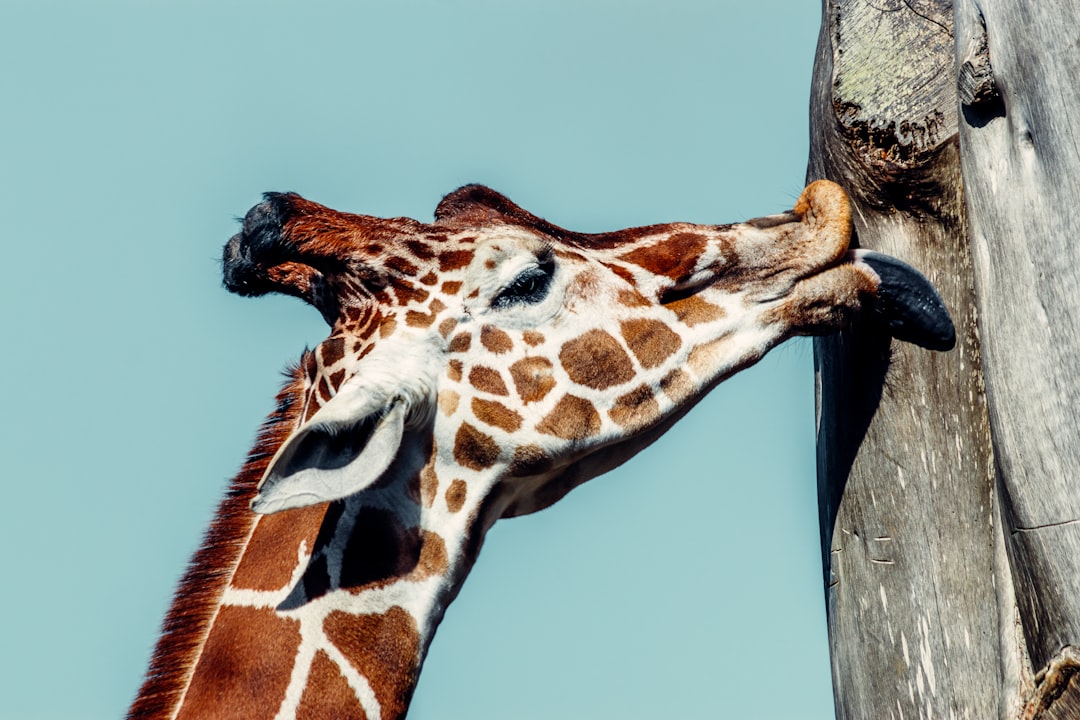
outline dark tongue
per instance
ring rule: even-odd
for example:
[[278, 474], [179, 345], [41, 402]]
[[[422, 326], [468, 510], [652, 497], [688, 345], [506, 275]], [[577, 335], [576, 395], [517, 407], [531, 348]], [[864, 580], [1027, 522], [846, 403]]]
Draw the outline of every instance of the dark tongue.
[[955, 331], [954, 326], [941, 298], [929, 281], [919, 272], [905, 263], [889, 256], [871, 251], [860, 250], [857, 259], [870, 267], [880, 278], [879, 292], [872, 309], [892, 337], [933, 350], [944, 351], [952, 349], [955, 344]]

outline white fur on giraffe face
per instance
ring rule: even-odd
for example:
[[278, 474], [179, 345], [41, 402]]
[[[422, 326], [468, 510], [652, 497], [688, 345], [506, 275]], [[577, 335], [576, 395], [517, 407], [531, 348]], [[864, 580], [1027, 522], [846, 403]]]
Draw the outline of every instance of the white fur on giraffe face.
[[393, 338], [380, 353], [378, 348], [367, 357], [362, 372], [352, 376], [338, 389], [332, 398], [294, 432], [273, 457], [259, 485], [259, 491], [252, 503], [252, 509], [259, 513], [273, 513], [340, 499], [359, 493], [378, 480], [396, 459], [406, 429], [427, 425], [434, 410], [437, 356], [433, 345], [422, 340], [417, 344], [429, 352], [395, 353]]

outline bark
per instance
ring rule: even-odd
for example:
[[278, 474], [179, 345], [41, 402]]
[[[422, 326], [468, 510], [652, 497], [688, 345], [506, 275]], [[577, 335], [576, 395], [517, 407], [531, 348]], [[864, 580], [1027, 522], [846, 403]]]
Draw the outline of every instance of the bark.
[[1080, 717], [1080, 693], [1076, 644], [1080, 644], [1080, 441], [1076, 407], [1080, 407], [1080, 315], [1076, 311], [1080, 281], [1080, 255], [1076, 243], [1080, 230], [1080, 84], [1080, 6], [1073, 0], [957, 0], [956, 5], [956, 64], [961, 90], [960, 136], [968, 218], [1001, 512], [1019, 616], [1031, 664], [1019, 684], [1028, 717]]
[[926, 272], [942, 293], [957, 325], [958, 349], [941, 356], [893, 343], [867, 326], [815, 342], [819, 384], [819, 487], [829, 629], [838, 717], [1080, 718], [1080, 434], [1074, 408], [1080, 406], [1080, 316], [1074, 308], [1080, 285], [1080, 205], [1080, 4], [1068, 0], [924, 0], [826, 0], [812, 91], [810, 178], [830, 177], [852, 194], [859, 243], [903, 258]]
[[810, 179], [826, 177], [844, 185], [851, 193], [859, 245], [892, 254], [923, 270], [939, 289], [957, 325], [957, 348], [948, 353], [934, 353], [891, 341], [874, 327], [858, 326], [838, 336], [815, 340], [819, 406], [818, 451], [819, 492], [829, 631], [837, 712], [839, 718], [953, 717], [983, 720], [999, 715], [1001, 638], [994, 580], [993, 467], [980, 364], [971, 258], [967, 246], [961, 183], [951, 6], [946, 2], [827, 0], [815, 66], [811, 106]]

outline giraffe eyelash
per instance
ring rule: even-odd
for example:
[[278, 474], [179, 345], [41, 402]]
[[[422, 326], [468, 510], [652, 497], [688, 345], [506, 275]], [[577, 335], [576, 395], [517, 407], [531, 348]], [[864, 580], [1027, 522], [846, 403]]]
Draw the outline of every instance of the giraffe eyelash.
[[507, 284], [495, 297], [490, 304], [493, 309], [504, 309], [518, 305], [536, 304], [544, 300], [548, 295], [554, 270], [554, 265], [552, 254], [548, 252], [537, 258], [540, 264], [528, 267]]

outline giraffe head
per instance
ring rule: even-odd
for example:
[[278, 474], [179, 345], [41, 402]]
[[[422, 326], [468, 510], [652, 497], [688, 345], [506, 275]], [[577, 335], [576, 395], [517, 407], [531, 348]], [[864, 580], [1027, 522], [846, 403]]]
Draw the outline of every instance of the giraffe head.
[[231, 291], [251, 295], [275, 291], [299, 296], [315, 306], [331, 326], [330, 337], [303, 358], [306, 386], [300, 422], [271, 462], [252, 507], [261, 513], [345, 498], [413, 474], [420, 478], [421, 505], [432, 506], [438, 489], [444, 509], [469, 505], [483, 522], [544, 508], [576, 485], [620, 463], [659, 436], [715, 384], [761, 358], [773, 346], [794, 335], [835, 333], [860, 315], [876, 314], [896, 336], [942, 350], [953, 344], [952, 325], [932, 286], [915, 271], [886, 256], [848, 249], [852, 224], [847, 198], [838, 186], [821, 180], [807, 187], [791, 212], [732, 225], [663, 224], [592, 235], [567, 231], [531, 214], [484, 186], [465, 186], [442, 199], [432, 224], [338, 213], [293, 194], [269, 194], [245, 216], [242, 231], [225, 246], [225, 284]]

